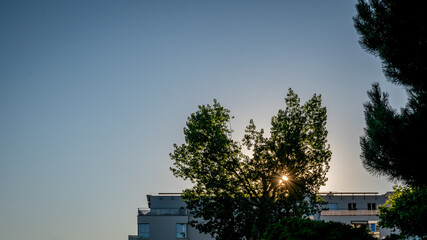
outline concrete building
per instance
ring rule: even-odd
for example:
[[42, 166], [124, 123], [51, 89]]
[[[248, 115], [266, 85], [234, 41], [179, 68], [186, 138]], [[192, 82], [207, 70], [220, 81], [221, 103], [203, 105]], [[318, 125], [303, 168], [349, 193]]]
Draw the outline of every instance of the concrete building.
[[391, 233], [390, 229], [386, 229], [378, 227], [379, 215], [377, 207], [385, 203], [389, 196], [390, 192], [380, 195], [376, 192], [331, 192], [327, 193], [321, 193], [320, 196], [327, 202], [324, 206], [321, 212], [314, 217], [315, 220], [335, 221], [353, 225], [355, 227], [367, 227], [374, 237], [381, 239], [390, 234]]
[[210, 240], [214, 239], [210, 235], [202, 234], [196, 229], [190, 226], [189, 223], [193, 218], [188, 213], [185, 202], [183, 200], [180, 194], [159, 193], [158, 195], [147, 195], [148, 209], [138, 209], [137, 225], [138, 231], [138, 235], [129, 235], [129, 240], [140, 240], [144, 239], [157, 240], [181, 239], [190, 240]]
[[[178, 239], [195, 240], [209, 240], [213, 239], [210, 235], [202, 234], [196, 229], [190, 226], [189, 223], [192, 219], [187, 210], [186, 205], [180, 194], [173, 194], [161, 193], [157, 195], [147, 195], [148, 209], [138, 209], [137, 226], [138, 235], [129, 235], [129, 240], [141, 240], [145, 239], [156, 240], [174, 240]], [[380, 195], [377, 193], [367, 192], [363, 193], [343, 192], [331, 192], [327, 193], [321, 193], [320, 196], [327, 202], [324, 206], [321, 212], [313, 217], [314, 220], [335, 221], [346, 223], [358, 227], [364, 226], [368, 228], [374, 237], [381, 239], [390, 234], [390, 230], [378, 227], [379, 220], [377, 207], [382, 204], [387, 200], [389, 193]]]

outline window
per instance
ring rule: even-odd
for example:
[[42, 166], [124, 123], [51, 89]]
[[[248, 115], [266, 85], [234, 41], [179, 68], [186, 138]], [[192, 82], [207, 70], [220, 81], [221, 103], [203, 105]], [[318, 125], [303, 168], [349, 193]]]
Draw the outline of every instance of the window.
[[141, 223], [143, 224], [139, 224], [139, 232], [138, 234], [140, 238], [146, 239], [150, 238], [150, 227], [148, 223]]
[[187, 224], [176, 224], [176, 238], [180, 239], [187, 238]]
[[368, 210], [376, 210], [376, 203], [368, 203]]
[[151, 208], [150, 215], [161, 216], [170, 216], [179, 215], [179, 209], [175, 208]]
[[334, 211], [338, 210], [337, 205], [337, 203], [330, 203], [329, 205], [329, 209], [330, 211]]
[[376, 224], [372, 223], [370, 225], [369, 223], [370, 229], [371, 232], [376, 232]]
[[348, 210], [357, 210], [356, 205], [356, 203], [348, 203]]

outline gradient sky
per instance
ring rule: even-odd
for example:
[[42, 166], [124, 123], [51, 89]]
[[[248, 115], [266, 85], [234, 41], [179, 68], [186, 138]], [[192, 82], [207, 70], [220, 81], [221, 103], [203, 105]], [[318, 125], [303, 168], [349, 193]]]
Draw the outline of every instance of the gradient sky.
[[364, 128], [363, 103], [368, 100], [366, 93], [373, 82], [380, 82], [382, 89], [390, 93], [391, 104], [397, 108], [403, 107], [407, 98], [403, 90], [386, 82], [381, 70], [380, 60], [362, 50], [352, 20], [355, 13], [354, 0], [299, 1], [295, 0], [269, 1], [193, 1], [185, 0], [163, 1], [137, 0], [105, 1], [0, 1], [0, 239], [17, 240], [78, 240], [101, 239], [108, 240], [127, 239], [127, 234], [136, 234], [137, 207], [146, 207], [145, 195], [161, 192], [179, 192], [190, 185], [174, 178], [169, 170], [172, 163], [169, 157], [173, 143], [182, 143], [184, 139], [182, 131], [187, 118], [201, 104], [211, 104], [214, 97], [235, 116], [231, 123], [234, 131], [233, 138], [240, 140], [250, 118], [258, 127], [268, 129], [271, 117], [284, 107], [284, 97], [291, 86], [305, 103], [314, 93], [320, 93], [328, 112], [328, 138], [333, 154], [327, 184], [322, 191], [374, 191], [382, 193], [391, 190], [392, 182], [368, 174], [361, 165], [359, 140]]

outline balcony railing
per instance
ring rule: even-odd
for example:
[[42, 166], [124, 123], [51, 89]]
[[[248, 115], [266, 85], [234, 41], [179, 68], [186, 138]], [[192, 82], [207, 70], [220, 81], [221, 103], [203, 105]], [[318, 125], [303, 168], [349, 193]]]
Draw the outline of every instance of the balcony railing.
[[185, 216], [189, 215], [189, 213], [187, 209], [183, 208], [164, 208], [154, 209], [156, 208], [150, 209], [143, 209], [139, 208], [138, 211], [138, 215], [141, 216]]
[[379, 214], [378, 210], [372, 210], [362, 209], [360, 210], [322, 210], [321, 212], [321, 216], [375, 216], [379, 215]]

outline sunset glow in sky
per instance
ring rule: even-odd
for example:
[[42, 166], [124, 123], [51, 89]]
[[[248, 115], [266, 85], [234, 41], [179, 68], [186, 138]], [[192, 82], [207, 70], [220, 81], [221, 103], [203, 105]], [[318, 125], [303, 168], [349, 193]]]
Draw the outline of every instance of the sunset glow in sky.
[[211, 104], [214, 97], [235, 116], [231, 123], [234, 139], [241, 140], [250, 119], [254, 119], [255, 125], [268, 131], [271, 117], [284, 107], [284, 96], [291, 87], [305, 103], [315, 92], [321, 95], [328, 112], [328, 140], [333, 154], [327, 184], [321, 191], [373, 191], [383, 193], [392, 189], [392, 183], [367, 173], [361, 164], [359, 140], [364, 128], [363, 103], [369, 100], [366, 93], [374, 82], [379, 82], [383, 90], [389, 92], [391, 104], [398, 109], [405, 104], [406, 95], [402, 88], [387, 83], [381, 70], [380, 60], [362, 50], [353, 23], [355, 1], [346, 0], [306, 1], [287, 0], [261, 1], [124, 0], [118, 1], [16, 1], [0, 1], [0, 239], [21, 240], [80, 240], [99, 239], [108, 240], [127, 239], [127, 235], [136, 233], [137, 207], [146, 207], [145, 195], [161, 192], [179, 192], [191, 184], [174, 178], [168, 168], [173, 165], [169, 157], [173, 143], [183, 143], [186, 118], [202, 104]]

